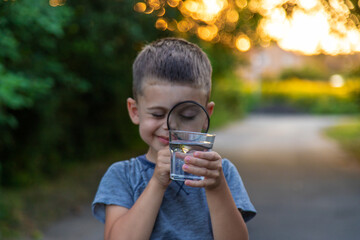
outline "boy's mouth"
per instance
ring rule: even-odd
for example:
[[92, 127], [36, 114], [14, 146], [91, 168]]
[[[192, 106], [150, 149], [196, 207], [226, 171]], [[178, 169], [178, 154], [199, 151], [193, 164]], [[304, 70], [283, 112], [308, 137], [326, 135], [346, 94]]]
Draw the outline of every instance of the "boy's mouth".
[[168, 137], [158, 136], [158, 138], [160, 141], [162, 143], [166, 145], [170, 144], [169, 143], [169, 138]]

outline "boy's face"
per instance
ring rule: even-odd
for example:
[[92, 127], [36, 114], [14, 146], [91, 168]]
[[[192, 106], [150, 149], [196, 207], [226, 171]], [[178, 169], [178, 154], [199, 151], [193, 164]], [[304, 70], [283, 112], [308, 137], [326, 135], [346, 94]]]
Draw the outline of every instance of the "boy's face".
[[173, 85], [161, 82], [153, 84], [147, 84], [145, 80], [143, 88], [143, 94], [139, 96], [137, 102], [133, 99], [129, 98], [127, 104], [130, 117], [133, 123], [139, 125], [139, 129], [140, 135], [144, 142], [150, 147], [146, 157], [152, 162], [156, 162], [157, 152], [169, 144], [169, 136], [166, 119], [168, 113], [174, 105], [182, 101], [190, 100], [198, 102], [207, 108], [209, 115], [213, 113], [214, 102], [207, 103], [207, 98], [206, 94], [203, 90], [194, 88], [189, 86]]

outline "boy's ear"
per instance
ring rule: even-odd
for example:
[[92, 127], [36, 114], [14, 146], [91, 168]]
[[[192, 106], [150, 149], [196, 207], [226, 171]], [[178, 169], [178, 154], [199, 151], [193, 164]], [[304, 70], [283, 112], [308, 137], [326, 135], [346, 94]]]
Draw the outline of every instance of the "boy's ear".
[[135, 100], [131, 98], [128, 98], [127, 101], [127, 107], [129, 115], [131, 120], [134, 124], [138, 125], [140, 121], [139, 120], [139, 115], [138, 108], [137, 104]]
[[211, 102], [208, 103], [206, 109], [210, 117], [213, 113], [213, 112], [215, 104], [212, 100]]

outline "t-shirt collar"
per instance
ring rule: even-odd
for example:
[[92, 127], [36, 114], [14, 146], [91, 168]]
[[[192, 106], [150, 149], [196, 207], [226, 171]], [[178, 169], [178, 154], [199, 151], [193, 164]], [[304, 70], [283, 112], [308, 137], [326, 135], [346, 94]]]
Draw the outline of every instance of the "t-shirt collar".
[[149, 166], [147, 167], [155, 168], [155, 164], [152, 162], [151, 162], [147, 159], [145, 153], [144, 155], [138, 156], [137, 159], [143, 164]]

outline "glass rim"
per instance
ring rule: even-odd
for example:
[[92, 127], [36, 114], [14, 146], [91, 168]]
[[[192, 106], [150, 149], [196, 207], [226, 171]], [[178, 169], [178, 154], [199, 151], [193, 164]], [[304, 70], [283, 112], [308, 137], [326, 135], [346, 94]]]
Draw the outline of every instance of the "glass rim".
[[168, 130], [170, 134], [171, 133], [173, 132], [184, 133], [193, 134], [206, 136], [213, 137], [211, 136], [215, 137], [216, 135], [217, 134], [209, 133], [195, 132], [191, 131], [177, 130]]

